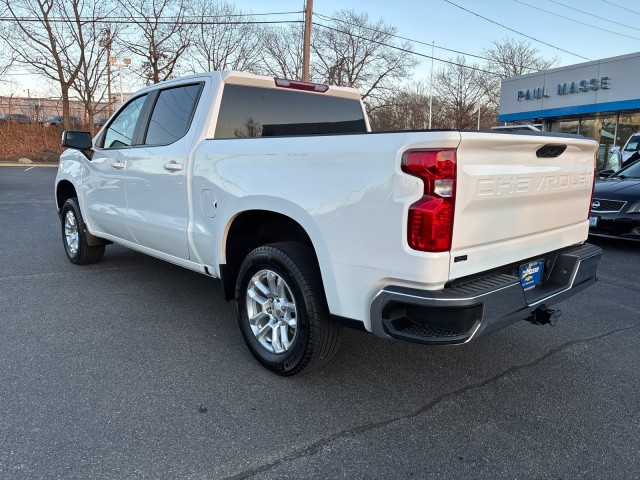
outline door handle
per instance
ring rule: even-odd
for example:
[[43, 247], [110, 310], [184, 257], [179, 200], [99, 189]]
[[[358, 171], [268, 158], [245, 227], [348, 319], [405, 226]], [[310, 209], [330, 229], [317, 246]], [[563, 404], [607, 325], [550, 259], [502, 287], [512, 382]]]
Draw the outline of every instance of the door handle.
[[175, 172], [180, 171], [183, 169], [183, 165], [174, 161], [169, 162], [164, 164], [164, 169], [170, 171]]
[[117, 169], [117, 170], [121, 169], [125, 167], [125, 164], [122, 162], [115, 162], [111, 164], [112, 168]]

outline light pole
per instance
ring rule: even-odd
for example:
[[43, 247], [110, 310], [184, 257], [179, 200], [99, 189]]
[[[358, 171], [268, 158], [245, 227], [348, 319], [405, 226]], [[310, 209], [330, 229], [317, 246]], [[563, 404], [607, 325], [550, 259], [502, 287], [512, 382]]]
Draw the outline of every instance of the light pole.
[[131, 58], [124, 58], [122, 63], [117, 63], [118, 61], [116, 57], [109, 57], [109, 62], [113, 67], [118, 67], [120, 98], [120, 105], [124, 104], [123, 103], [123, 98], [122, 75], [122, 67], [128, 67], [131, 63]]
[[111, 31], [109, 27], [104, 30], [105, 34], [105, 38], [100, 40], [100, 46], [107, 49], [107, 80], [108, 98], [107, 113], [107, 117], [110, 117], [112, 112], [111, 79]]

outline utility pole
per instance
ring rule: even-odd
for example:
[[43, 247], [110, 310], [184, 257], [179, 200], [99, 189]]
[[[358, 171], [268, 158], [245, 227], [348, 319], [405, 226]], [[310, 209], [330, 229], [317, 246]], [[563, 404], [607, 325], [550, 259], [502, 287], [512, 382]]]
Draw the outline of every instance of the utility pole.
[[304, 36], [303, 47], [303, 62], [302, 81], [308, 82], [310, 78], [309, 72], [310, 68], [310, 49], [311, 33], [313, 9], [313, 0], [306, 0], [305, 11]]
[[433, 93], [433, 85], [434, 53], [434, 42], [432, 42], [431, 68], [429, 88], [429, 121], [428, 128], [431, 129], [432, 127], [432, 115]]

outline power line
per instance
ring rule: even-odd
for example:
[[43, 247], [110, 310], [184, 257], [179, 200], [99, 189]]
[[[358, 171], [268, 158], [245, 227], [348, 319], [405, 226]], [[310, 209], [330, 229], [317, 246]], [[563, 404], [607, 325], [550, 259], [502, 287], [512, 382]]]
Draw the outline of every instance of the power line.
[[[179, 22], [186, 21], [191, 21], [188, 19], [212, 19], [221, 18], [244, 17], [276, 16], [279, 15], [294, 15], [304, 13], [303, 11], [289, 11], [287, 12], [241, 13], [235, 14], [203, 15], [164, 16], [163, 19], [167, 21]], [[113, 16], [97, 17], [79, 17], [80, 22], [96, 22], [107, 21], [119, 22], [136, 21], [138, 20], [143, 21], [148, 20], [153, 17], [135, 16]], [[0, 21], [23, 21], [27, 22], [44, 21], [39, 17], [15, 17], [0, 17]], [[49, 17], [46, 21], [55, 22], [69, 22], [69, 19], [62, 17]]]
[[[174, 25], [178, 23], [182, 25], [232, 25], [255, 24], [282, 24], [303, 23], [302, 20], [290, 20], [254, 21], [247, 20], [243, 21], [207, 21], [163, 20], [153, 19], [153, 25], [161, 25], [165, 24]], [[80, 23], [93, 23], [104, 24], [116, 22], [122, 24], [137, 24], [149, 22], [149, 18], [139, 17], [119, 18], [105, 17], [103, 18], [98, 18], [88, 19], [90, 18], [79, 19]], [[0, 21], [31, 22], [43, 23], [43, 19], [35, 17], [21, 17], [17, 18], [11, 17], [0, 17]], [[68, 23], [68, 19], [56, 18], [49, 18], [46, 22], [53, 23]]]
[[483, 19], [489, 22], [504, 28], [517, 34], [525, 37], [555, 49], [569, 54], [585, 60], [590, 61], [590, 59], [557, 46], [548, 43], [518, 31], [481, 15], [465, 8], [449, 0], [443, 0], [452, 5], [473, 15]]
[[573, 22], [579, 24], [583, 25], [603, 31], [617, 35], [625, 37], [636, 40], [640, 40], [640, 38], [629, 35], [624, 34], [600, 27], [584, 22], [579, 21], [566, 16], [561, 15], [541, 8], [537, 6], [531, 5], [521, 0], [512, 0], [515, 2], [527, 6], [536, 10], [544, 12]]
[[610, 20], [600, 16], [576, 8], [572, 6], [568, 5], [556, 0], [548, 0], [557, 4], [581, 13], [600, 19], [613, 24], [618, 25], [637, 30], [637, 27], [632, 26], [621, 23], [617, 21]]
[[433, 59], [436, 61], [461, 67], [500, 77], [502, 75], [476, 67], [434, 57], [407, 49], [369, 38], [361, 36], [342, 30], [319, 23], [315, 23], [315, 25], [340, 33], [346, 34], [356, 38], [369, 41], [383, 46], [428, 59]]
[[188, 16], [186, 17], [209, 18], [217, 18], [240, 17], [250, 17], [261, 16], [284, 15], [288, 15], [301, 14], [305, 11], [290, 11], [288, 12], [278, 12], [256, 13], [232, 14], [210, 15], [196, 15]]
[[[364, 29], [372, 31], [376, 33], [382, 33], [392, 37], [418, 44], [430, 47], [434, 45], [437, 49], [472, 57], [488, 61], [494, 61], [494, 59], [475, 54], [473, 54], [431, 44], [399, 35], [386, 32], [362, 25], [358, 25], [344, 20], [322, 14], [314, 13], [314, 15], [323, 19], [347, 24], [353, 26], [357, 26]], [[537, 71], [536, 69], [528, 66], [511, 63], [507, 63], [507, 65], [519, 67], [533, 71]]]
[[606, 0], [602, 0], [606, 3], [610, 4], [619, 8], [635, 14], [640, 15], [640, 12], [636, 11], [630, 9], [617, 4], [613, 2]]
[[[190, 21], [183, 18], [194, 18], [192, 17], [183, 17], [179, 22], [180, 24], [191, 25], [260, 24], [279, 24], [304, 23], [300, 20], [262, 21], [240, 21], [222, 22]], [[80, 22], [110, 23], [115, 22], [129, 24], [136, 24], [140, 22], [148, 20], [142, 17], [128, 17], [130, 18], [116, 17], [95, 18], [83, 17]], [[316, 25], [332, 30], [383, 45], [398, 50], [418, 56], [431, 59], [430, 55], [422, 54], [415, 51], [376, 41], [372, 39], [355, 35], [349, 32], [318, 23]], [[434, 60], [443, 63], [462, 67], [501, 77], [499, 74], [475, 67], [434, 57]], [[42, 22], [42, 18], [32, 17], [21, 17], [17, 18], [9, 17], [0, 17], [0, 21], [37, 22]], [[438, 46], [435, 48], [485, 60], [490, 60], [490, 59], [480, 56]], [[431, 46], [431, 44], [393, 34], [389, 34], [389, 36], [424, 45]], [[168, 20], [169, 17], [162, 17], [165, 19], [155, 21], [154, 24], [174, 24], [177, 22]], [[52, 17], [47, 20], [52, 23], [64, 23], [69, 21], [65, 19]], [[350, 24], [349, 22], [318, 14], [313, 14], [319, 17]], [[254, 14], [257, 15], [288, 14], [303, 12], [275, 12], [273, 13]], [[372, 28], [362, 26], [366, 29], [380, 33], [386, 33]], [[223, 18], [226, 16], [211, 16], [206, 18]], [[522, 66], [521, 67], [530, 69], [530, 67]], [[248, 14], [239, 16], [251, 16]]]

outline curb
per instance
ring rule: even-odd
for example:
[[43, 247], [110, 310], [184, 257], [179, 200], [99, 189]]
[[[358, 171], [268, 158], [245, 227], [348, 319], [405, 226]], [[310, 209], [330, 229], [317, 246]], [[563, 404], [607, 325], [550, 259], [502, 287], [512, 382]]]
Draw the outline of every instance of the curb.
[[26, 167], [24, 168], [33, 167], [53, 167], [58, 168], [59, 164], [55, 163], [56, 164], [48, 163], [39, 163], [23, 164], [15, 162], [0, 162], [0, 167], [6, 166], [9, 167]]

